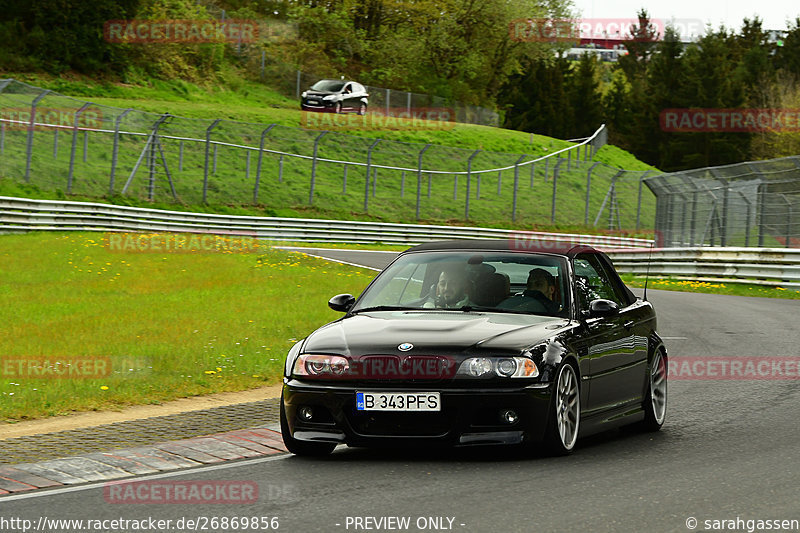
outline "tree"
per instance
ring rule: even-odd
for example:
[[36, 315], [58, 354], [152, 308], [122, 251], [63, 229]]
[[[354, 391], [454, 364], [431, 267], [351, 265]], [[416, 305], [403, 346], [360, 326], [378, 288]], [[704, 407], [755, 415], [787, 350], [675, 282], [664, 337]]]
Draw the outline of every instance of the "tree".
[[569, 93], [570, 107], [573, 117], [569, 135], [577, 137], [590, 135], [602, 121], [603, 112], [597, 76], [597, 60], [595, 56], [588, 54], [583, 54], [577, 64], [572, 67], [569, 82]]
[[629, 54], [619, 57], [619, 65], [626, 74], [630, 81], [638, 75], [643, 75], [650, 57], [656, 46], [659, 36], [656, 27], [651, 23], [649, 14], [646, 9], [641, 9], [637, 15], [639, 23], [631, 26], [629, 39], [623, 42]]

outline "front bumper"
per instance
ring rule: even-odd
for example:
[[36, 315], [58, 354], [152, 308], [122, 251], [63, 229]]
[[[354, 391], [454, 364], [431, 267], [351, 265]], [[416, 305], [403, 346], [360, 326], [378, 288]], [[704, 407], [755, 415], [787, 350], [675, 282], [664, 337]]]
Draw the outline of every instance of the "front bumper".
[[[547, 424], [551, 393], [550, 383], [511, 388], [445, 388], [423, 385], [382, 387], [378, 386], [325, 385], [290, 379], [285, 381], [283, 389], [284, 404], [288, 425], [293, 437], [298, 440], [343, 443], [354, 446], [431, 445], [458, 446], [485, 444], [514, 444], [541, 441]], [[438, 391], [441, 395], [441, 412], [413, 412], [357, 411], [355, 403], [356, 389], [372, 391]], [[301, 406], [311, 407], [314, 413], [311, 421], [301, 420], [296, 413]], [[517, 421], [511, 424], [501, 421], [500, 412], [511, 409], [518, 415]]]
[[301, 110], [308, 111], [315, 111], [332, 112], [335, 108], [337, 102], [333, 101], [321, 101], [317, 104], [310, 103], [305, 100], [301, 102]]

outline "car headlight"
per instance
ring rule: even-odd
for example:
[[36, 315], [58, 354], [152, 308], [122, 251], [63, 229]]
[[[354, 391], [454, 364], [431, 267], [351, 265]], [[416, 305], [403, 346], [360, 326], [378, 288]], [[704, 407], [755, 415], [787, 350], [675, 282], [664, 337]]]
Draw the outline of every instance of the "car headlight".
[[333, 355], [311, 354], [302, 354], [296, 360], [292, 372], [293, 376], [316, 377], [336, 377], [341, 376], [349, 372], [350, 368], [349, 361], [345, 357]]
[[331, 94], [333, 95], [328, 95], [323, 98], [323, 100], [328, 101], [332, 101], [334, 100], [339, 96], [335, 94]]
[[494, 376], [506, 378], [531, 378], [539, 376], [538, 368], [532, 359], [525, 357], [499, 357], [495, 358], [483, 357], [469, 358], [462, 362], [456, 374], [458, 376], [462, 376], [478, 378], [484, 378]]
[[306, 98], [307, 94], [307, 92], [305, 91], [301, 93], [301, 97], [304, 98]]

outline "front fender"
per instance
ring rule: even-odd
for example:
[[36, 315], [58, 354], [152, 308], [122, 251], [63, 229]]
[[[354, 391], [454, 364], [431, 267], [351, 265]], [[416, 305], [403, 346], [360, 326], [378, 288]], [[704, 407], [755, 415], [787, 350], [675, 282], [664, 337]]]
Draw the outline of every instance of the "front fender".
[[284, 372], [284, 376], [288, 378], [291, 374], [295, 361], [301, 352], [302, 345], [305, 343], [305, 339], [303, 339], [292, 346], [287, 354], [285, 362]]

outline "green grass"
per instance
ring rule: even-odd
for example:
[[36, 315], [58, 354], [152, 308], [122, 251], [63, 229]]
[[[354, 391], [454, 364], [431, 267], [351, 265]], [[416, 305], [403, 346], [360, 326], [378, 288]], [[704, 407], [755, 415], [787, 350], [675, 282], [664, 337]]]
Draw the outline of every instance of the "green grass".
[[[263, 156], [257, 199], [254, 193], [258, 162], [257, 152], [222, 146], [216, 149], [216, 170], [209, 170], [206, 205], [203, 201], [205, 146], [201, 143], [184, 143], [182, 168], [179, 163], [180, 141], [161, 139], [178, 198], [173, 200], [164, 170], [158, 165], [151, 199], [148, 171], [143, 164], [134, 176], [125, 198], [172, 208], [230, 213], [233, 208], [264, 215], [358, 219], [400, 222], [451, 223], [489, 226], [596, 232], [608, 226], [606, 209], [596, 228], [592, 224], [605, 197], [614, 171], [602, 165], [592, 176], [589, 225], [583, 224], [587, 165], [568, 171], [564, 161], [558, 183], [555, 221], [551, 221], [553, 161], [545, 178], [545, 164], [521, 168], [515, 222], [511, 222], [513, 172], [482, 174], [479, 195], [477, 174], [471, 178], [469, 221], [466, 217], [466, 177], [449, 174], [422, 175], [419, 220], [416, 215], [417, 171], [379, 170], [374, 193], [371, 187], [365, 213], [365, 167], [348, 166], [346, 185], [343, 165], [319, 162], [316, 169], [314, 199], [310, 202], [311, 162], [285, 157], [279, 180], [280, 158], [269, 153]], [[170, 113], [192, 119], [176, 119], [160, 128], [161, 134], [202, 139], [213, 118], [235, 119], [243, 123], [223, 122], [214, 129], [213, 139], [257, 147], [265, 124], [278, 124], [266, 138], [265, 148], [310, 155], [318, 131], [297, 129], [303, 122], [297, 103], [259, 84], [240, 80], [229, 88], [205, 88], [182, 82], [155, 82], [142, 88], [79, 80], [64, 81], [35, 78], [28, 81], [96, 103], [156, 113]], [[523, 152], [535, 158], [570, 145], [565, 141], [498, 128], [459, 124], [449, 129], [418, 129], [409, 131], [351, 130], [345, 135], [331, 131], [320, 144], [319, 157], [363, 161], [375, 136], [400, 143], [380, 142], [373, 151], [373, 164], [417, 168], [418, 152], [426, 142], [434, 144], [424, 154], [423, 167], [446, 171], [465, 171], [468, 156], [476, 149], [483, 150], [473, 161], [473, 171], [512, 165]], [[109, 187], [112, 136], [92, 133], [88, 137], [85, 163], [82, 134], [77, 136], [73, 179], [69, 197], [99, 199], [130, 204], [119, 196], [144, 148], [144, 137], [121, 136], [114, 187]], [[29, 196], [66, 195], [73, 137], [70, 131], [54, 132], [39, 129], [34, 133], [30, 183], [38, 187]], [[0, 162], [0, 192], [9, 196], [25, 173], [27, 135], [24, 129], [8, 129]], [[623, 230], [635, 228], [638, 179], [619, 180], [617, 194]], [[616, 147], [606, 146], [597, 153], [595, 160], [633, 171], [654, 170]], [[123, 123], [126, 128], [145, 132], [158, 116], [132, 112]], [[644, 228], [651, 226], [654, 210], [653, 196], [646, 189], [640, 218]], [[75, 107], [74, 101], [48, 96], [39, 105], [54, 108]], [[114, 111], [101, 108], [106, 127], [113, 128]], [[6, 99], [0, 105], [18, 105]]]
[[[800, 299], [800, 291], [781, 287], [766, 287], [762, 285], [730, 282], [708, 282], [670, 278], [650, 277], [647, 284], [648, 288], [663, 290], [744, 296], [790, 299]], [[631, 274], [621, 274], [621, 278], [628, 286], [642, 288], [644, 287], [645, 277]]]
[[298, 339], [339, 315], [325, 305], [330, 296], [343, 292], [360, 293], [375, 272], [273, 249], [250, 253], [142, 253], [114, 251], [105, 247], [101, 234], [34, 233], [0, 236], [0, 260], [3, 266], [1, 321], [5, 329], [0, 339], [0, 366], [27, 359], [58, 361], [110, 358], [112, 374], [81, 379], [21, 378], [4, 366], [0, 367], [0, 419], [10, 421], [58, 415], [77, 410], [113, 409], [128, 405], [158, 403], [174, 398], [250, 388], [278, 381], [287, 349]]

